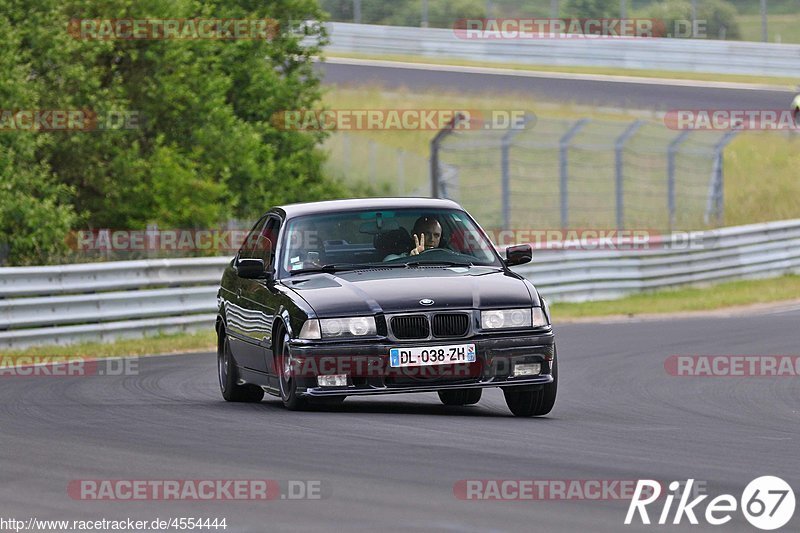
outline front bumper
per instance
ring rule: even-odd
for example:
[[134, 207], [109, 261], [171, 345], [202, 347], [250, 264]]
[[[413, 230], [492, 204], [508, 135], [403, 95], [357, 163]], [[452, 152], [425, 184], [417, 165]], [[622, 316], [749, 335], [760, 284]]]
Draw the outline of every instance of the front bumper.
[[[536, 388], [553, 382], [551, 371], [555, 349], [554, 336], [550, 330], [542, 334], [493, 336], [484, 335], [461, 339], [394, 343], [387, 339], [370, 342], [326, 342], [290, 341], [289, 349], [298, 394], [312, 397], [347, 396], [428, 392], [452, 389], [521, 386]], [[431, 347], [455, 344], [475, 344], [476, 362], [420, 367], [395, 368], [389, 367], [389, 352], [391, 348], [415, 346]], [[318, 387], [316, 376], [328, 374], [348, 374], [347, 387]], [[519, 363], [540, 363], [541, 373], [535, 376], [513, 377], [513, 367]]]

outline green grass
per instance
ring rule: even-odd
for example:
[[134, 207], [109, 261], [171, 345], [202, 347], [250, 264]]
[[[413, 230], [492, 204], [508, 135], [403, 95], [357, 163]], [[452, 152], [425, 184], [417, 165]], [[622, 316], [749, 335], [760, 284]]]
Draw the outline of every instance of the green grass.
[[796, 218], [800, 218], [800, 135], [787, 136], [773, 133], [759, 133], [751, 132], [740, 134], [731, 144], [725, 154], [725, 225], [734, 225]]
[[202, 332], [183, 334], [163, 335], [133, 339], [122, 339], [114, 342], [104, 343], [99, 342], [78, 344], [65, 346], [47, 346], [33, 347], [26, 349], [0, 352], [0, 359], [5, 360], [32, 356], [45, 357], [52, 361], [92, 357], [98, 358], [113, 357], [159, 355], [164, 354], [200, 352], [211, 352], [216, 351], [216, 334], [210, 329]]
[[[777, 42], [795, 44], [800, 43], [800, 13], [794, 13], [792, 14], [769, 15], [768, 20], [768, 37], [770, 42]], [[740, 15], [738, 18], [743, 40], [752, 41], [761, 41], [761, 19], [760, 15]]]
[[[327, 51], [325, 57], [335, 57], [359, 59], [371, 59], [426, 64], [443, 64], [461, 66], [469, 66], [498, 68], [549, 73], [558, 73], [621, 76], [718, 82], [745, 83], [764, 85], [773, 85], [779, 88], [789, 88], [793, 89], [797, 86], [800, 76], [769, 77], [754, 75], [736, 75], [728, 74], [657, 70], [653, 69], [628, 69], [601, 67], [531, 65], [512, 63], [477, 61], [445, 57], [427, 58], [402, 54], [386, 55], [335, 52]], [[760, 40], [760, 22], [758, 23], [759, 38], [754, 40]]]
[[637, 294], [616, 300], [576, 303], [553, 303], [552, 308], [553, 322], [557, 324], [560, 320], [619, 315], [630, 316], [716, 310], [732, 307], [786, 301], [791, 298], [800, 298], [800, 275], [788, 275], [777, 278], [728, 282], [706, 287], [690, 287]]

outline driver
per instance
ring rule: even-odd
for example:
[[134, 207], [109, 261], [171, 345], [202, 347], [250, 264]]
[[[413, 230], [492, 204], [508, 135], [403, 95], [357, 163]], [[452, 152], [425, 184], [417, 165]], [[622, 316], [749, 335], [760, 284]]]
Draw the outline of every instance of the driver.
[[440, 224], [433, 216], [421, 216], [416, 221], [413, 227], [413, 232], [414, 246], [409, 252], [405, 252], [401, 254], [388, 254], [382, 261], [388, 261], [404, 257], [417, 255], [424, 251], [439, 247], [442, 235], [442, 229]]
[[442, 229], [440, 224], [435, 218], [427, 216], [421, 216], [415, 223], [413, 229], [413, 235], [415, 246], [409, 253], [409, 255], [417, 255], [423, 251], [439, 247], [442, 234]]

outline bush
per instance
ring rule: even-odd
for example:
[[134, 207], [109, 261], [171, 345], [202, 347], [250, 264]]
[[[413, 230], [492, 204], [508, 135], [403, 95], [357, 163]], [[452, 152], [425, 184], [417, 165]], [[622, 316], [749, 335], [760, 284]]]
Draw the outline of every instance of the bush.
[[619, 2], [604, 0], [568, 0], [565, 7], [567, 16], [575, 18], [610, 18], [612, 17], [619, 18], [620, 8]]

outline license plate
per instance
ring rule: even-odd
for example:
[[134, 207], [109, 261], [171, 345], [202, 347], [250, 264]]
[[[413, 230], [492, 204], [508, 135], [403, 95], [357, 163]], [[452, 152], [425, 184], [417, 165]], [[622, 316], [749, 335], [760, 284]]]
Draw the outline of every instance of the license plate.
[[444, 346], [422, 347], [394, 348], [390, 349], [390, 367], [401, 367], [424, 366], [453, 364], [460, 363], [471, 363], [476, 361], [475, 348], [475, 344], [465, 344], [461, 345], [450, 345]]

